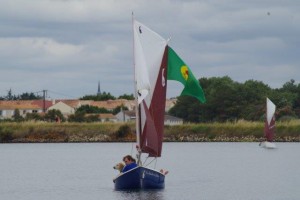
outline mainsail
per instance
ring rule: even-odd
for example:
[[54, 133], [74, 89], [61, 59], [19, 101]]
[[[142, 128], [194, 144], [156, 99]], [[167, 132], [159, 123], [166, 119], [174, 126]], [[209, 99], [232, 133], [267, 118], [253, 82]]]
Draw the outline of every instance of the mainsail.
[[141, 23], [133, 19], [134, 45], [134, 59], [136, 95], [137, 103], [136, 113], [137, 119], [136, 118], [137, 125], [136, 129], [137, 131], [138, 141], [141, 151], [148, 154], [153, 157], [160, 157], [161, 153], [163, 136], [164, 116], [165, 110], [166, 92], [167, 84], [166, 80], [167, 70], [167, 52], [166, 54], [167, 41], [159, 35]]
[[264, 133], [265, 131], [265, 136], [268, 142], [272, 142], [273, 141], [275, 126], [275, 113], [276, 107], [274, 103], [271, 100], [267, 98], [266, 101], [266, 115], [265, 126]]

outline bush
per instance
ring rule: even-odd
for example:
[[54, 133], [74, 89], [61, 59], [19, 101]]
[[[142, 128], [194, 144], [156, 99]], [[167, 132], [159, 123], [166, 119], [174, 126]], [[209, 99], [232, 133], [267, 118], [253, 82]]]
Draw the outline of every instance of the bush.
[[12, 141], [13, 137], [12, 135], [12, 131], [8, 130], [9, 129], [5, 129], [1, 127], [0, 128], [0, 143], [8, 142]]
[[296, 119], [297, 118], [293, 116], [289, 116], [285, 115], [285, 116], [280, 117], [278, 121], [284, 121], [282, 122], [287, 121], [291, 121]]
[[131, 129], [129, 125], [123, 125], [121, 126], [120, 126], [116, 133], [116, 137], [119, 138], [124, 138], [128, 136], [130, 133], [131, 135]]

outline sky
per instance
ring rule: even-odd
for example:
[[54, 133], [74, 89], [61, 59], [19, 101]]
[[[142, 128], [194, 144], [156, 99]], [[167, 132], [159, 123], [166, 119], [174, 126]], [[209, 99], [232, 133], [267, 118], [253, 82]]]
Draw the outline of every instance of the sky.
[[[300, 77], [300, 4], [298, 0], [254, 0], [250, 1], [236, 0], [135, 0], [0, 0], [0, 96], [6, 96], [10, 88], [13, 94], [17, 95], [27, 92], [33, 92], [42, 96], [41, 90], [47, 90], [47, 99], [74, 99], [89, 95], [96, 95], [100, 80], [101, 92], [109, 92], [116, 97], [125, 94], [133, 94], [134, 90], [133, 81], [133, 48], [132, 11], [136, 19], [165, 38], [171, 38], [169, 44], [191, 69], [196, 78], [205, 78], [229, 76], [233, 81], [242, 83], [248, 80], [261, 81], [273, 88], [279, 88], [292, 79], [299, 85]], [[167, 91], [168, 98], [179, 96], [183, 87], [179, 82], [169, 81]]]

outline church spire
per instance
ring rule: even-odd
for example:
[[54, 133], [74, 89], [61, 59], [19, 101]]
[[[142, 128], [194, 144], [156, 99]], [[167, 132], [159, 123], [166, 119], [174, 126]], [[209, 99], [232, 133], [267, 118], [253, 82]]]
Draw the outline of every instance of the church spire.
[[98, 88], [97, 95], [101, 95], [100, 82], [99, 80], [98, 82]]

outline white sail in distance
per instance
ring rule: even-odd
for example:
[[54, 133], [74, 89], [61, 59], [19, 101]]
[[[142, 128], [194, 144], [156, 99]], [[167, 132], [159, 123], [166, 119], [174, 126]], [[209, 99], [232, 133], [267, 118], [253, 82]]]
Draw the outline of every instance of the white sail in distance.
[[267, 116], [267, 121], [269, 126], [270, 124], [272, 119], [275, 113], [276, 107], [274, 103], [268, 98], [267, 99], [267, 114], [266, 112]]

